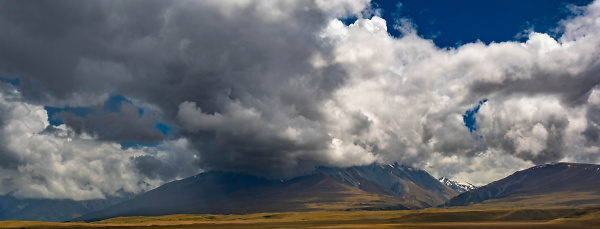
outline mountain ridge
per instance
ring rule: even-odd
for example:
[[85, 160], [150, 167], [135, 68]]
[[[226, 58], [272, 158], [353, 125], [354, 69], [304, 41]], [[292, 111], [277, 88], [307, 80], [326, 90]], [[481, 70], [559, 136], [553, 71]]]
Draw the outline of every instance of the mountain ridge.
[[356, 166], [345, 168], [318, 168], [311, 174], [284, 181], [257, 177], [245, 174], [219, 171], [210, 171], [166, 184], [125, 202], [73, 219], [75, 221], [93, 221], [122, 216], [147, 216], [171, 214], [239, 214], [265, 212], [303, 211], [324, 210], [393, 210], [429, 207], [442, 204], [458, 193], [440, 183], [425, 171], [404, 166], [371, 164], [364, 166]]
[[600, 205], [600, 165], [590, 164], [564, 163], [554, 163], [550, 164], [540, 165], [516, 172], [511, 175], [482, 187], [459, 194], [448, 201], [444, 206], [479, 206], [516, 207], [537, 206], [541, 207], [548, 206], [556, 207], [567, 206], [595, 206]]

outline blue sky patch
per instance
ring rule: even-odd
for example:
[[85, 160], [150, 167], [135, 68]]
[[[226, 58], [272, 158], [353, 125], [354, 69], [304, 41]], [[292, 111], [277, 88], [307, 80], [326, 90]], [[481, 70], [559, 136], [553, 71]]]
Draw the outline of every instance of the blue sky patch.
[[156, 128], [162, 132], [163, 134], [167, 135], [172, 129], [172, 127], [166, 124], [158, 122], [156, 125]]
[[[567, 8], [569, 4], [580, 6], [588, 5], [593, 0], [500, 0], [492, 1], [470, 0], [451, 1], [443, 0], [414, 0], [398, 1], [374, 0], [371, 5], [382, 10], [382, 18], [387, 21], [388, 33], [397, 38], [400, 34], [394, 27], [395, 22], [400, 18], [408, 18], [416, 25], [418, 34], [425, 38], [432, 39], [438, 47], [454, 47], [461, 44], [479, 41], [486, 43], [520, 40], [516, 35], [528, 29], [533, 27], [535, 31], [552, 34], [552, 30], [557, 26], [559, 21], [571, 15]], [[350, 18], [346, 23], [353, 22]]]
[[16, 87], [18, 87], [20, 84], [20, 79], [18, 77], [5, 74], [0, 74], [0, 82], [8, 83]]
[[485, 99], [481, 101], [480, 101], [478, 105], [474, 108], [470, 110], [467, 110], [463, 116], [464, 123], [465, 125], [469, 130], [472, 134], [477, 129], [477, 125], [476, 121], [475, 114], [477, 114], [481, 106], [482, 105], [489, 100]]
[[114, 96], [110, 96], [109, 99], [104, 102], [103, 106], [103, 110], [113, 112], [115, 113], [120, 111], [120, 107], [123, 101], [124, 102], [132, 103], [123, 96], [119, 95], [112, 95]]

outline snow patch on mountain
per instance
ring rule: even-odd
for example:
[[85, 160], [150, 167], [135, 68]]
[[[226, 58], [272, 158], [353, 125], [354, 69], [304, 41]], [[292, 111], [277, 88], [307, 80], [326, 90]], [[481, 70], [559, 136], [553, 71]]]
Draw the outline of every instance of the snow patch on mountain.
[[459, 193], [467, 192], [468, 191], [478, 188], [478, 186], [476, 186], [467, 182], [461, 182], [453, 181], [445, 177], [442, 177], [438, 179], [441, 183], [458, 192]]

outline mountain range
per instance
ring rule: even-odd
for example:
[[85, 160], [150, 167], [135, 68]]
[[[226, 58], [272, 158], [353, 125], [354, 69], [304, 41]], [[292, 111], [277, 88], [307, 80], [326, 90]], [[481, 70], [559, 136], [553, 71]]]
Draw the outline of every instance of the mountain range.
[[235, 214], [265, 212], [326, 210], [395, 210], [430, 207], [442, 204], [459, 193], [444, 185], [425, 171], [396, 164], [383, 165], [373, 164], [365, 166], [357, 166], [346, 168], [318, 168], [314, 173], [286, 181], [274, 180], [237, 173], [212, 171], [169, 183], [140, 195], [135, 198], [93, 213], [74, 219], [76, 221], [93, 221], [122, 216], [147, 216], [171, 214], [197, 214], [206, 213]]
[[564, 163], [556, 163], [537, 166], [515, 173], [505, 178], [480, 187], [464, 182], [457, 182], [443, 177], [436, 179], [423, 170], [397, 164], [374, 164], [344, 168], [322, 167], [316, 169], [313, 173], [287, 180], [271, 179], [239, 173], [220, 171], [209, 171], [184, 179], [171, 182], [136, 196], [125, 194], [104, 199], [80, 201], [66, 200], [18, 199], [9, 195], [0, 196], [0, 220], [74, 221], [93, 221], [122, 216], [150, 216], [172, 214], [239, 214], [269, 212], [330, 210], [391, 210], [414, 209], [433, 207], [446, 207], [467, 206], [471, 208], [488, 208], [577, 207], [600, 206], [600, 165]]

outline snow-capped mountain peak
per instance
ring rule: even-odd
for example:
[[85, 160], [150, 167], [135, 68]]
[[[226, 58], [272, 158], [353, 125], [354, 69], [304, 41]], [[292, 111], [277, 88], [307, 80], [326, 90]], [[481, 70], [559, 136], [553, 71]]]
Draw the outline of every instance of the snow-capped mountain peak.
[[453, 181], [445, 177], [442, 177], [438, 179], [441, 183], [460, 193], [461, 193], [478, 188], [478, 186], [476, 186], [467, 182], [461, 182]]

